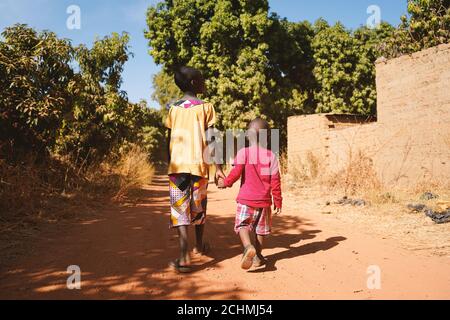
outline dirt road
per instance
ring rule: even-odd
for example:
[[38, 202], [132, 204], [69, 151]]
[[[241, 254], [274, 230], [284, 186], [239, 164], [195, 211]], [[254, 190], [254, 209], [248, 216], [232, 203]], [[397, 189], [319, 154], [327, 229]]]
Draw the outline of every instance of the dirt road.
[[[194, 258], [195, 272], [188, 275], [177, 275], [168, 268], [168, 262], [177, 255], [177, 239], [174, 232], [168, 230], [167, 203], [167, 190], [165, 177], [157, 176], [153, 184], [146, 192], [145, 200], [134, 206], [122, 207], [112, 206], [89, 221], [77, 222], [53, 232], [45, 232], [34, 245], [31, 252], [14, 262], [14, 266], [2, 271], [0, 278], [0, 298], [5, 299], [213, 299], [413, 299], [429, 298], [450, 299], [450, 256], [426, 256], [419, 252], [410, 251], [400, 248], [397, 242], [387, 236], [381, 237], [358, 231], [356, 223], [341, 222], [297, 204], [302, 200], [288, 197], [283, 215], [274, 220], [274, 234], [270, 239], [265, 253], [270, 263], [262, 269], [245, 272], [239, 269], [241, 250], [238, 240], [233, 231], [236, 189], [219, 191], [212, 184], [210, 188], [209, 215], [206, 236], [213, 246], [210, 257]], [[67, 275], [66, 268], [71, 265], [78, 265], [81, 270], [81, 290], [68, 290], [66, 286]], [[373, 278], [375, 270], [380, 270], [380, 289], [368, 289], [367, 282]]]

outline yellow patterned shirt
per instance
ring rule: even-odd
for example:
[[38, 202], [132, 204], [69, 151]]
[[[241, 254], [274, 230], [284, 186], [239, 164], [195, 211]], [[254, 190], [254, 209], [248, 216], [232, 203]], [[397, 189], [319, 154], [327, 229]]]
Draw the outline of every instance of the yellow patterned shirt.
[[169, 166], [169, 174], [183, 173], [187, 173], [205, 178], [209, 178], [209, 165], [204, 162], [204, 152], [207, 146], [206, 131], [209, 128], [214, 126], [216, 119], [214, 107], [209, 103], [198, 100], [191, 99], [189, 100], [181, 100], [171, 106], [165, 124], [167, 128], [171, 129], [170, 153], [171, 159]]

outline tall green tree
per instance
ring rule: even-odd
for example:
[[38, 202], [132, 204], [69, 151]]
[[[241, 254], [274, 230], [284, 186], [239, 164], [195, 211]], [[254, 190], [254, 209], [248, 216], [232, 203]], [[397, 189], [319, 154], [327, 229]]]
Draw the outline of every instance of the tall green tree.
[[38, 32], [24, 25], [17, 25], [5, 29], [0, 40], [0, 157], [14, 161], [24, 154], [38, 155], [40, 159], [44, 159], [52, 153], [71, 155], [92, 161], [102, 159], [102, 157], [120, 149], [130, 143], [139, 144], [150, 152], [157, 151], [155, 141], [160, 141], [159, 130], [161, 117], [159, 113], [150, 109], [144, 104], [130, 104], [125, 92], [120, 90], [124, 65], [131, 55], [128, 46], [129, 38], [127, 34], [115, 34], [95, 41], [91, 49], [83, 45], [74, 48], [68, 40], [58, 39], [53, 32]]
[[450, 0], [407, 0], [408, 16], [402, 16], [400, 25], [393, 35], [380, 46], [381, 53], [387, 58], [392, 58], [403, 54], [407, 54], [415, 52], [441, 44], [450, 43]]
[[[265, 117], [285, 133], [287, 116], [308, 110], [306, 105], [309, 101], [311, 107], [312, 89], [307, 87], [312, 82], [312, 56], [310, 42], [313, 35], [311, 27], [308, 23], [291, 23], [274, 15], [269, 15], [268, 0], [221, 0], [215, 1], [199, 0], [171, 1], [167, 0], [149, 8], [147, 15], [148, 29], [145, 34], [149, 41], [150, 53], [158, 64], [162, 64], [165, 74], [172, 74], [174, 69], [182, 65], [188, 65], [201, 69], [207, 80], [208, 98], [218, 110], [220, 128], [244, 128], [249, 120], [257, 116]], [[168, 86], [163, 83], [160, 92], [168, 92]]]
[[2, 147], [11, 150], [32, 149], [39, 153], [45, 153], [48, 146], [53, 146], [58, 136], [58, 130], [61, 126], [64, 118], [70, 114], [72, 97], [71, 90], [74, 86], [75, 76], [70, 64], [73, 58], [74, 50], [68, 40], [58, 39], [54, 33], [48, 31], [38, 32], [24, 25], [15, 25], [4, 30], [2, 34], [4, 40], [0, 42], [0, 139], [2, 143]]
[[316, 34], [312, 43], [315, 64], [314, 71], [314, 76], [317, 82], [315, 93], [315, 100], [317, 104], [316, 112], [335, 113], [368, 114], [376, 114], [375, 62], [379, 54], [377, 47], [384, 40], [389, 37], [393, 29], [389, 24], [383, 23], [375, 29], [370, 29], [366, 27], [362, 27], [352, 32], [347, 30], [340, 22], [331, 27], [319, 20], [316, 24]]
[[84, 44], [76, 48], [75, 58], [79, 65], [80, 69], [74, 91], [73, 117], [64, 122], [58, 142], [58, 149], [62, 152], [71, 152], [84, 157], [99, 158], [109, 153], [112, 148], [119, 146], [126, 141], [135, 139], [139, 128], [143, 123], [142, 111], [139, 105], [129, 103], [125, 93], [119, 89], [122, 82], [122, 73], [124, 65], [128, 60], [131, 54], [128, 47], [129, 37], [126, 33], [120, 35], [114, 32], [111, 36], [96, 40], [89, 50]]
[[161, 113], [164, 115], [167, 113], [167, 108], [170, 103], [182, 96], [182, 93], [175, 83], [173, 75], [169, 74], [166, 71], [162, 70], [154, 76], [153, 79], [153, 89], [152, 98], [159, 103]]

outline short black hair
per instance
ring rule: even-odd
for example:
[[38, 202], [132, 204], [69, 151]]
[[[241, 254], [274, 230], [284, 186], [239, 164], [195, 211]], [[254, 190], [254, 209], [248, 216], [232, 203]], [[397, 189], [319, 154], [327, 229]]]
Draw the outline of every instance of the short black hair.
[[179, 68], [175, 71], [175, 77], [174, 75], [176, 85], [184, 92], [188, 92], [189, 91], [193, 92], [197, 89], [193, 86], [192, 81], [195, 80], [202, 80], [203, 76], [201, 72], [200, 71], [196, 69], [191, 67], [184, 66]]
[[[267, 139], [265, 146], [267, 146], [270, 150], [271, 143], [270, 130], [270, 126], [268, 122], [264, 119], [260, 117], [257, 117], [249, 123], [247, 128], [248, 132], [246, 138], [246, 145], [247, 147], [251, 145], [253, 143], [258, 143], [262, 145], [262, 138], [260, 134], [260, 130], [267, 130], [267, 136], [263, 136]], [[251, 133], [251, 129], [254, 133], [255, 134]]]
[[261, 129], [269, 130], [270, 128], [269, 122], [264, 119], [260, 117], [257, 117], [248, 124], [248, 129], [250, 129], [256, 127], [257, 127], [258, 131], [257, 129], [258, 132], [260, 128]]

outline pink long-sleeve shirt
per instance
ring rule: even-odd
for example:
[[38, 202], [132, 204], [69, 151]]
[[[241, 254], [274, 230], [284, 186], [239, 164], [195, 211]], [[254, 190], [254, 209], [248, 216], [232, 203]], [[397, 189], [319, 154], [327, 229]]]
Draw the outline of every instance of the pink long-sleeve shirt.
[[242, 149], [238, 152], [234, 162], [234, 167], [224, 182], [226, 187], [231, 187], [241, 177], [241, 187], [237, 198], [237, 202], [246, 205], [257, 208], [262, 208], [269, 207], [273, 204], [278, 208], [282, 208], [282, 201], [281, 182], [279, 168], [279, 163], [275, 154], [271, 151], [259, 146], [250, 146], [252, 147]]

